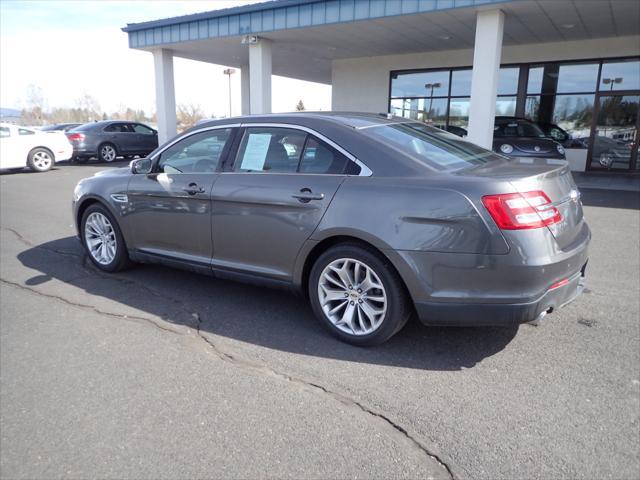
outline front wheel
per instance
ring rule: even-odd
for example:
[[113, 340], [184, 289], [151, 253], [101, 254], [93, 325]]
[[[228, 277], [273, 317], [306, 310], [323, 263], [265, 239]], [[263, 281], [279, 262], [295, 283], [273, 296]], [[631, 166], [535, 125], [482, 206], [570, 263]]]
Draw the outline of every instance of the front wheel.
[[48, 150], [44, 148], [35, 148], [29, 153], [28, 160], [28, 165], [33, 171], [38, 172], [43, 172], [47, 171], [51, 169], [54, 163], [54, 157], [52, 153]]
[[105, 143], [100, 146], [98, 153], [100, 162], [101, 161], [109, 163], [115, 161], [117, 156], [117, 152], [115, 146], [111, 144]]
[[401, 279], [388, 260], [371, 251], [356, 244], [344, 244], [330, 249], [320, 256], [311, 270], [309, 281], [309, 296], [314, 313], [329, 331], [343, 341], [360, 346], [369, 346], [383, 343], [396, 333], [405, 325], [412, 311], [408, 295]]
[[125, 268], [129, 265], [129, 260], [127, 251], [123, 236], [117, 223], [110, 212], [103, 206], [99, 204], [94, 204], [87, 208], [82, 217], [81, 228], [83, 244], [93, 264], [101, 270], [108, 272], [115, 272]]

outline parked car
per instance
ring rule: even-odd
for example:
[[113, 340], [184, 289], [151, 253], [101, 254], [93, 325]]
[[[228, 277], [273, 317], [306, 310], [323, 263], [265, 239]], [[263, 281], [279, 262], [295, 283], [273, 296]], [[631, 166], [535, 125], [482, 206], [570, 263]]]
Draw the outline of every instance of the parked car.
[[466, 138], [468, 134], [468, 131], [462, 127], [451, 125], [434, 125], [434, 127], [444, 130], [448, 132], [456, 135], [462, 138]]
[[40, 131], [61, 131], [65, 132], [73, 129], [78, 127], [82, 125], [81, 123], [60, 123], [58, 124], [54, 124], [45, 126], [40, 128]]
[[565, 159], [565, 148], [559, 143], [547, 137], [541, 128], [536, 124], [526, 119], [515, 117], [497, 116], [495, 119], [494, 129], [493, 150], [509, 157], [527, 157], [548, 158]]
[[190, 129], [153, 152], [149, 157], [132, 161], [129, 168], [113, 169], [80, 181], [73, 192], [73, 218], [80, 239], [96, 268], [113, 273], [126, 267], [130, 261], [160, 263], [193, 270], [226, 279], [245, 280], [262, 285], [283, 286], [306, 294], [318, 319], [338, 338], [357, 345], [380, 344], [400, 330], [414, 310], [426, 325], [510, 325], [537, 320], [574, 299], [581, 291], [591, 236], [567, 162], [544, 159], [508, 159], [429, 126], [398, 117], [388, 119], [374, 114], [303, 113], [244, 117], [212, 121]]
[[[633, 142], [626, 142], [618, 140], [601, 135], [596, 135], [593, 142], [592, 155], [593, 160], [598, 162], [601, 166], [609, 169], [613, 168], [615, 163], [621, 164], [625, 167], [628, 166], [634, 146]], [[578, 140], [586, 146], [588, 146], [589, 138], [585, 137]]]
[[564, 148], [570, 148], [574, 146], [574, 141], [570, 134], [565, 130], [555, 124], [549, 123], [545, 123], [537, 122], [537, 124], [546, 136], [561, 144]]
[[74, 159], [78, 162], [85, 162], [90, 158], [95, 157], [104, 162], [113, 162], [119, 156], [127, 158], [132, 158], [136, 155], [144, 156], [154, 150], [158, 145], [157, 131], [141, 123], [124, 121], [101, 121], [84, 124], [66, 133], [74, 148]]
[[2, 123], [0, 127], [0, 169], [21, 169], [28, 167], [36, 172], [43, 172], [49, 170], [58, 161], [68, 160], [72, 156], [73, 148], [64, 134], [60, 132], [48, 133], [25, 127]]

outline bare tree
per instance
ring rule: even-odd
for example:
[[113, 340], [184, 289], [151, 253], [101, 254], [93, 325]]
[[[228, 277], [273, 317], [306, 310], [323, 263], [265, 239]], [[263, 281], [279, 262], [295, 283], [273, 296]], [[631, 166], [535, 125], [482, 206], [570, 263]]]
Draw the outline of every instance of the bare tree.
[[200, 120], [204, 118], [204, 113], [199, 105], [187, 104], [180, 104], [177, 108], [177, 121], [179, 130], [183, 130], [189, 128], [194, 125]]
[[303, 102], [301, 98], [296, 105], [296, 111], [304, 111], [305, 109], [304, 103]]
[[31, 84], [27, 86], [26, 103], [26, 108], [22, 110], [22, 115], [21, 123], [29, 125], [42, 125], [45, 118], [45, 106], [46, 102], [44, 96], [42, 88], [41, 87]]
[[101, 118], [102, 114], [99, 102], [93, 97], [87, 93], [84, 93], [79, 97], [75, 101], [77, 109], [76, 108], [77, 112], [81, 118], [77, 120], [86, 122], [97, 120]]

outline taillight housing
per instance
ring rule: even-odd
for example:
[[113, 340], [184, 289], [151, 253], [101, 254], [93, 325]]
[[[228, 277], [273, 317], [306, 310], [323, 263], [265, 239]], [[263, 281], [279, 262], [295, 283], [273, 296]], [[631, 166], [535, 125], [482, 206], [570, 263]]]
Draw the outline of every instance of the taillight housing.
[[76, 141], [80, 142], [84, 140], [85, 139], [85, 135], [81, 133], [71, 133], [66, 135], [70, 141]]
[[546, 194], [542, 190], [516, 193], [482, 196], [482, 202], [500, 229], [507, 230], [533, 229], [548, 226], [562, 221], [562, 216]]

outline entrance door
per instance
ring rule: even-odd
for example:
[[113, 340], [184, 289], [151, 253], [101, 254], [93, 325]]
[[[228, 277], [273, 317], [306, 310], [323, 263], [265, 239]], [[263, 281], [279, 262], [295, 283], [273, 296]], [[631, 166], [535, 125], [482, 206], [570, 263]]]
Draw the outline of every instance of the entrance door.
[[639, 169], [638, 160], [638, 142], [640, 94], [619, 95], [602, 94], [598, 96], [596, 108], [596, 120], [592, 137], [590, 156], [590, 170], [627, 171]]

